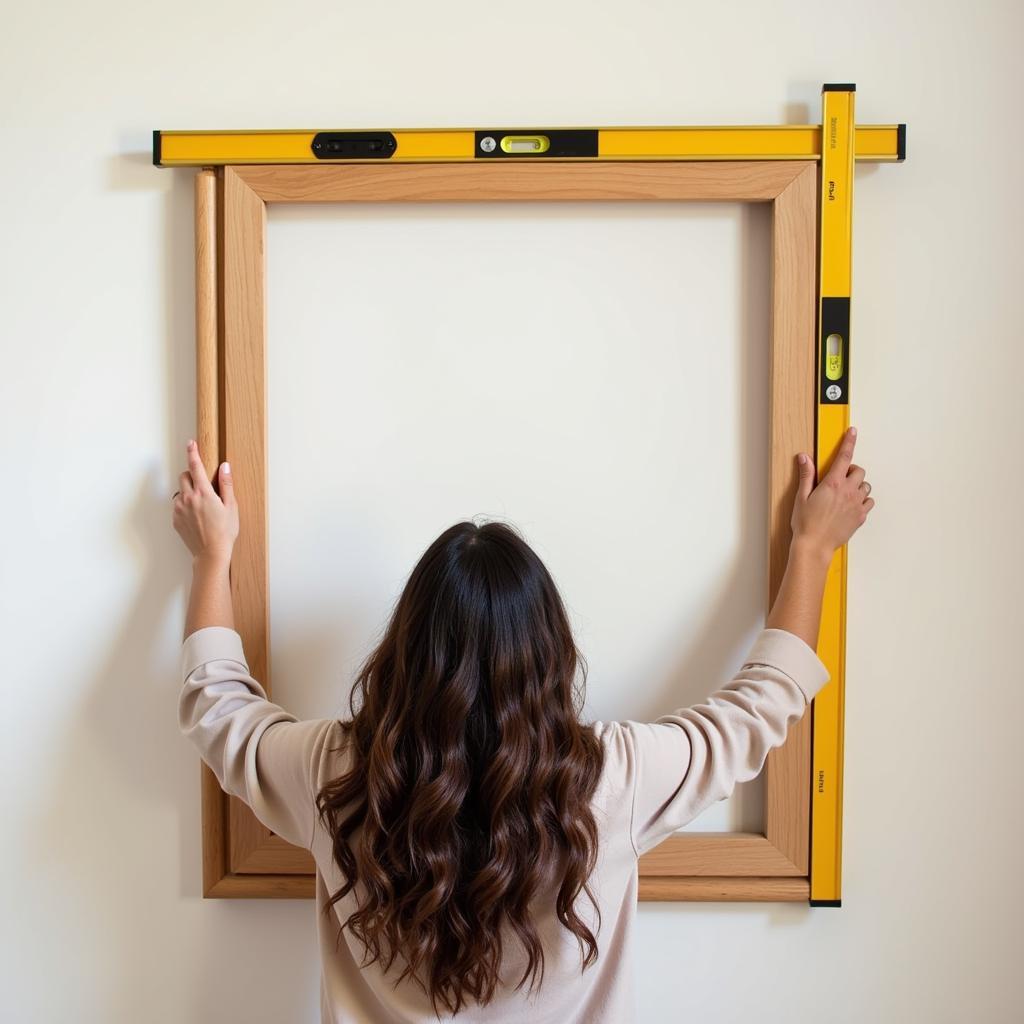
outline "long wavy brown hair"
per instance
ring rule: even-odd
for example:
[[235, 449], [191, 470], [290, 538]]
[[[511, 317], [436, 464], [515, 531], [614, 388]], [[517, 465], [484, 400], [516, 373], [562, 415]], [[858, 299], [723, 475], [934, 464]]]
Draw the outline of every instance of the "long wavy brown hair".
[[507, 923], [524, 949], [528, 964], [516, 987], [543, 983], [544, 952], [529, 911], [550, 864], [555, 864], [557, 920], [577, 938], [584, 970], [598, 959], [597, 939], [573, 907], [582, 889], [600, 913], [587, 880], [596, 862], [598, 834], [590, 802], [603, 767], [604, 750], [596, 734], [580, 722], [587, 670], [552, 576], [515, 527], [499, 522], [464, 522], [447, 528], [424, 552], [404, 587], [378, 646], [361, 665], [350, 699], [351, 721], [341, 722], [351, 759], [351, 770], [324, 786], [316, 798], [320, 819], [333, 841], [333, 856], [347, 881], [330, 899], [325, 912], [361, 882], [366, 898], [338, 929], [348, 926], [365, 948], [364, 966], [378, 960], [386, 972], [397, 959], [403, 969], [394, 984], [409, 975], [426, 991], [436, 1014], [439, 1003], [454, 1015], [471, 1001], [484, 1006], [495, 997], [502, 960], [502, 923]]

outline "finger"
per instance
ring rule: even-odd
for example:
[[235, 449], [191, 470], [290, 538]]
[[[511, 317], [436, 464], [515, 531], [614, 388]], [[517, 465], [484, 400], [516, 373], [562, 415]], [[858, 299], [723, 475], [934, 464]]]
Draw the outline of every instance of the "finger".
[[859, 487], [865, 476], [865, 471], [863, 467], [853, 464], [850, 465], [846, 478]]
[[814, 465], [808, 454], [800, 452], [797, 457], [798, 465], [798, 497], [805, 500], [810, 494], [814, 486]]
[[187, 471], [183, 471], [179, 476], [179, 492], [182, 497], [188, 496], [194, 489], [191, 474]]
[[236, 502], [232, 477], [229, 463], [225, 461], [220, 466], [218, 472], [218, 480], [221, 499], [229, 506], [234, 505]]
[[198, 445], [194, 440], [189, 440], [187, 447], [189, 468], [194, 484], [195, 489], [203, 493], [213, 493], [213, 488], [206, 474], [206, 470], [199, 452]]
[[829, 471], [829, 475], [843, 480], [851, 464], [856, 440], [856, 429], [851, 427], [844, 434], [838, 450]]
[[875, 500], [871, 498], [867, 498], [862, 507], [865, 512], [869, 512], [875, 505]]
[[864, 481], [859, 485], [858, 490], [866, 497], [871, 493], [872, 486], [869, 482]]

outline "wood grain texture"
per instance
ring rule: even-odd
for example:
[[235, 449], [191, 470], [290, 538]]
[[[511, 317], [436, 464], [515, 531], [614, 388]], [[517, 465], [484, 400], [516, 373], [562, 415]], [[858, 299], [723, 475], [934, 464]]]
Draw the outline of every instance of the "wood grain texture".
[[205, 168], [195, 174], [195, 294], [196, 370], [196, 438], [208, 477], [212, 482], [220, 461], [219, 392], [219, 321], [217, 177], [214, 171]]
[[230, 463], [241, 514], [241, 527], [232, 558], [231, 580], [237, 630], [241, 636], [251, 673], [270, 695], [268, 652], [268, 599], [266, 489], [266, 358], [265, 257], [266, 212], [264, 202], [229, 167], [224, 170], [224, 252], [223, 303], [225, 375], [225, 457]]
[[[266, 426], [265, 203], [228, 166], [223, 173], [223, 247], [222, 306], [224, 361], [224, 457], [230, 464], [240, 511], [241, 526], [231, 563], [231, 589], [235, 618], [251, 674], [271, 693], [269, 672], [268, 545], [266, 507]], [[244, 803], [233, 797], [228, 801], [229, 863], [232, 870], [245, 863], [270, 834]]]
[[[788, 554], [789, 516], [795, 482], [792, 458], [797, 450], [811, 450], [813, 426], [817, 235], [817, 165], [801, 161], [731, 162], [689, 163], [466, 164], [225, 167], [222, 178], [223, 235], [219, 285], [220, 331], [223, 350], [221, 409], [222, 453], [231, 460], [244, 517], [232, 571], [232, 590], [238, 628], [254, 675], [270, 690], [266, 510], [266, 404], [265, 248], [265, 202], [561, 200], [667, 200], [770, 201], [773, 205], [772, 284], [772, 349], [770, 365], [769, 605], [774, 598]], [[766, 764], [766, 833], [679, 833], [640, 859], [640, 898], [678, 900], [806, 900], [810, 793], [810, 715], [806, 715]], [[240, 801], [233, 800], [219, 827], [228, 834], [222, 875], [207, 893], [216, 896], [312, 897], [314, 864], [311, 855], [271, 834]]]
[[[208, 476], [212, 481], [220, 460], [220, 308], [218, 175], [213, 170], [203, 169], [196, 173], [194, 184], [196, 378], [196, 437]], [[227, 816], [227, 799], [210, 767], [201, 762], [202, 868], [204, 896], [210, 896], [228, 869], [229, 834]]]
[[791, 877], [758, 877], [744, 878], [722, 877], [640, 877], [637, 896], [640, 901], [745, 902], [764, 902], [805, 901], [809, 899], [810, 888], [807, 878]]
[[538, 163], [487, 161], [478, 163], [438, 164], [263, 165], [232, 167], [232, 171], [266, 202], [457, 201], [567, 201], [600, 200], [771, 201], [809, 165], [804, 161], [765, 161]]
[[[807, 164], [773, 202], [771, 350], [769, 364], [770, 453], [769, 458], [769, 579], [768, 608], [774, 602], [787, 562], [791, 534], [790, 521], [797, 483], [795, 456], [799, 451], [814, 453], [817, 295], [818, 164]], [[811, 711], [791, 727], [785, 745], [770, 752], [765, 765], [765, 836], [802, 875], [809, 873], [811, 776]]]
[[298, 875], [276, 874], [261, 875], [255, 874], [229, 874], [224, 875], [206, 896], [214, 898], [237, 898], [252, 899], [256, 898], [303, 899], [313, 899], [315, 895], [315, 878], [313, 874]]
[[211, 768], [201, 761], [201, 809], [202, 831], [202, 884], [204, 897], [212, 896], [217, 886], [229, 869], [228, 856], [229, 836], [227, 816], [227, 798]]
[[640, 873], [642, 877], [677, 876], [786, 876], [806, 874], [789, 861], [763, 834], [734, 832], [686, 832], [671, 836], [640, 859]]
[[242, 874], [272, 874], [277, 873], [298, 874], [315, 872], [315, 863], [310, 851], [291, 844], [277, 835], [267, 830], [264, 838], [256, 845], [247, 850], [245, 860], [232, 865], [234, 872]]

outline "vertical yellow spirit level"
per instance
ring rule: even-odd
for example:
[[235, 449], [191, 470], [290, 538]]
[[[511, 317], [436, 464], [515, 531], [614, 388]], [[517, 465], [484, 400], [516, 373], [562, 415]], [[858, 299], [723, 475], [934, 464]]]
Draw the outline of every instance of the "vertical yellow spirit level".
[[[823, 87], [822, 146], [820, 180], [819, 344], [817, 386], [816, 465], [819, 480], [830, 464], [849, 423], [851, 259], [854, 168], [854, 84], [828, 84]], [[814, 906], [841, 906], [843, 758], [844, 740], [847, 548], [836, 550], [827, 575], [817, 652], [831, 674], [831, 682], [814, 699], [812, 715], [812, 756], [810, 902]]]

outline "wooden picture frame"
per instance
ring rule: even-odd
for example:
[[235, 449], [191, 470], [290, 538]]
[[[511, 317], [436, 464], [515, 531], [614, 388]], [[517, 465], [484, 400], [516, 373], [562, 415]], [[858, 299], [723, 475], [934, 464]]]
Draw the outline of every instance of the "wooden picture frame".
[[[789, 515], [795, 492], [794, 452], [815, 450], [816, 337], [820, 162], [769, 159], [716, 161], [481, 162], [420, 164], [228, 165], [196, 172], [197, 437], [211, 477], [221, 459], [231, 462], [236, 491], [245, 511], [230, 575], [236, 622], [252, 673], [269, 692], [265, 270], [267, 203], [539, 201], [596, 200], [766, 202], [772, 210], [771, 276], [772, 304], [769, 372], [768, 609], [775, 598], [788, 557]], [[766, 760], [765, 821], [761, 832], [676, 834], [639, 859], [639, 899], [647, 900], [730, 901], [807, 901], [810, 893], [811, 717], [809, 711]], [[225, 796], [209, 767], [202, 765], [203, 892], [206, 897], [313, 898], [315, 880], [312, 856], [270, 832], [241, 801]]]

